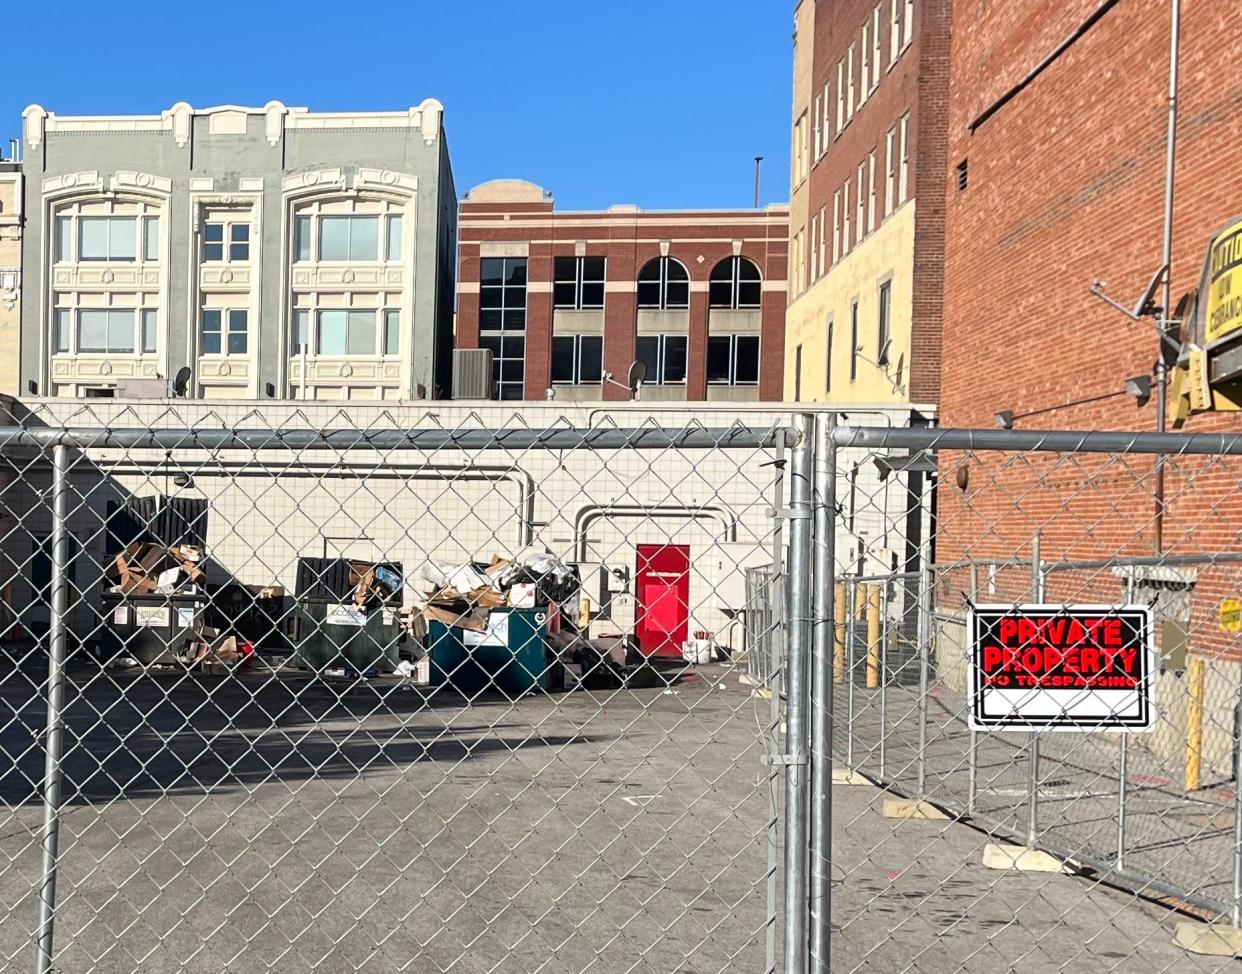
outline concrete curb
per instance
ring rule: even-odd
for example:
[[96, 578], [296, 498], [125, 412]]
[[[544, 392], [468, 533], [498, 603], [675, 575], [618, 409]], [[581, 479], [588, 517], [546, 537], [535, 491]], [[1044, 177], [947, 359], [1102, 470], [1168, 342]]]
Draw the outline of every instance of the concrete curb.
[[1232, 957], [1242, 957], [1242, 929], [1216, 925], [1195, 921], [1180, 921], [1175, 926], [1174, 943], [1189, 952], [1202, 955]]
[[887, 799], [883, 802], [882, 811], [883, 816], [888, 819], [911, 820], [915, 819], [922, 820], [949, 821], [951, 817], [929, 802], [907, 799]]
[[987, 843], [983, 849], [982, 863], [986, 868], [1002, 870], [1016, 870], [1026, 872], [1036, 872], [1070, 874], [1074, 871], [1068, 863], [1040, 850], [1028, 847], [999, 843]]

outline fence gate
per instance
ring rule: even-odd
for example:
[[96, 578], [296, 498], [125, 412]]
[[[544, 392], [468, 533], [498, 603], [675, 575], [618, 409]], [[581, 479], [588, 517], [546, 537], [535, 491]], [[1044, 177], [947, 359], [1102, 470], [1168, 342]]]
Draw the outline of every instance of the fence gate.
[[[230, 413], [191, 405], [61, 426], [34, 423], [0, 429], [0, 739], [4, 809], [0, 814], [0, 971], [774, 971], [805, 937], [806, 753], [781, 739], [783, 657], [747, 658], [757, 647], [790, 646], [789, 693], [801, 694], [809, 675], [812, 445], [807, 417], [762, 426], [624, 428], [610, 416], [588, 429], [565, 421], [534, 429], [516, 415], [487, 429], [469, 417], [453, 427], [445, 410], [364, 424], [344, 412]], [[647, 661], [634, 646], [636, 549], [649, 544], [689, 549], [688, 634], [674, 659]], [[751, 570], [789, 591], [789, 605], [751, 604], [746, 577]], [[809, 716], [795, 701], [784, 715], [794, 741]], [[50, 537], [51, 572], [31, 570]]]
[[835, 784], [812, 792], [807, 937], [790, 970], [874, 971], [1219, 971], [1235, 969], [1242, 945], [1242, 822], [1238, 767], [1242, 759], [1242, 442], [1237, 437], [838, 427], [825, 414], [817, 428], [814, 656], [810, 692], [815, 720], [809, 737], [814, 781], [825, 781], [832, 763]]

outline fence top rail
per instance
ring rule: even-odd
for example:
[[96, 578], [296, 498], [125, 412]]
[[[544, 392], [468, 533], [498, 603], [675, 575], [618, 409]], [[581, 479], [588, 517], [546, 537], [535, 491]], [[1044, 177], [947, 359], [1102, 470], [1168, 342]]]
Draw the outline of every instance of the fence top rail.
[[689, 424], [681, 428], [646, 426], [627, 428], [569, 428], [350, 429], [175, 428], [159, 429], [141, 428], [0, 426], [0, 448], [26, 447], [40, 449], [60, 445], [77, 448], [296, 450], [312, 449], [335, 450], [520, 450], [543, 449], [557, 450], [779, 448], [796, 444], [798, 433], [785, 426], [750, 427], [739, 425], [718, 429]]
[[838, 447], [897, 448], [916, 450], [938, 450], [1033, 452], [1074, 452], [1148, 454], [1242, 455], [1242, 434], [1195, 433], [1191, 434], [1108, 431], [967, 429], [836, 426], [831, 434]]

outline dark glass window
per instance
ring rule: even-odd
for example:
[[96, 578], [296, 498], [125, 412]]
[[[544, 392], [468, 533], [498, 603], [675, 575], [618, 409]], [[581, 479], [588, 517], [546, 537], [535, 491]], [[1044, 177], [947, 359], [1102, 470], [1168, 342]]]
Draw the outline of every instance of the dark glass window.
[[574, 335], [553, 337], [552, 364], [552, 381], [557, 382], [580, 384], [598, 383], [602, 376], [602, 336], [594, 335]]
[[638, 307], [643, 308], [676, 309], [689, 307], [689, 275], [684, 265], [670, 257], [659, 257], [646, 262], [638, 276]]
[[554, 257], [554, 277], [553, 296], [555, 308], [572, 309], [598, 309], [604, 307], [605, 257]]
[[555, 382], [574, 382], [576, 350], [576, 339], [572, 336], [553, 338], [552, 349], [551, 378]]
[[708, 382], [735, 385], [757, 384], [759, 375], [759, 363], [760, 341], [758, 335], [709, 336], [708, 345], [707, 376]]
[[758, 267], [746, 257], [735, 256], [721, 261], [712, 270], [709, 282], [709, 299], [711, 307], [722, 308], [758, 308], [761, 304], [762, 281]]
[[707, 382], [730, 382], [731, 366], [732, 336], [718, 336], [708, 338], [707, 359]]
[[647, 368], [646, 384], [667, 384], [683, 382], [686, 376], [686, 360], [687, 338], [683, 335], [639, 336], [636, 347], [637, 359], [645, 364]]
[[891, 282], [887, 281], [880, 285], [878, 297], [877, 346], [877, 363], [881, 366], [887, 366], [889, 359], [891, 300]]

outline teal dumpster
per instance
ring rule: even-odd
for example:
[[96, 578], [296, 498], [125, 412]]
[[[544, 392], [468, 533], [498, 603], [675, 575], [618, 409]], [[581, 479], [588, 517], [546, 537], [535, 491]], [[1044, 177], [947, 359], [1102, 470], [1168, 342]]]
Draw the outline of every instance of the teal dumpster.
[[429, 623], [427, 646], [430, 659], [429, 674], [431, 686], [448, 686], [465, 695], [472, 696], [485, 690], [498, 690], [510, 697], [517, 697], [532, 691], [562, 689], [565, 682], [560, 662], [550, 656], [546, 645], [549, 611], [545, 608], [532, 609], [497, 609], [490, 612], [488, 630], [482, 633], [447, 626], [434, 620]]

